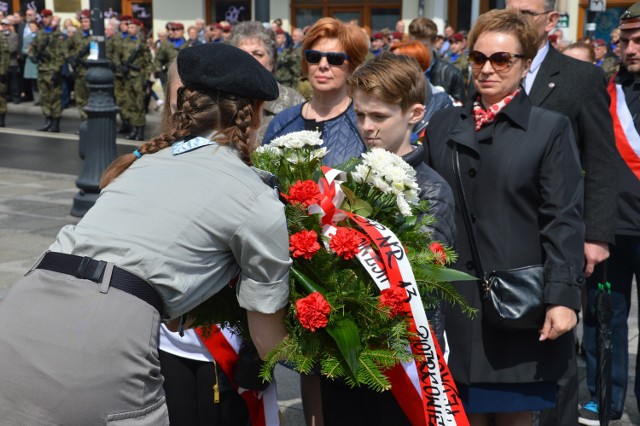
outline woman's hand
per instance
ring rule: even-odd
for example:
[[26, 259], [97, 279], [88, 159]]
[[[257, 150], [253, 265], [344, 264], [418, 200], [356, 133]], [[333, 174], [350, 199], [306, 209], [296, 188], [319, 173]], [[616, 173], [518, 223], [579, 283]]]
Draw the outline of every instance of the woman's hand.
[[559, 305], [551, 305], [547, 307], [545, 319], [542, 329], [540, 331], [540, 336], [539, 341], [550, 340], [554, 340], [575, 327], [577, 323], [577, 317], [576, 313], [573, 309]]

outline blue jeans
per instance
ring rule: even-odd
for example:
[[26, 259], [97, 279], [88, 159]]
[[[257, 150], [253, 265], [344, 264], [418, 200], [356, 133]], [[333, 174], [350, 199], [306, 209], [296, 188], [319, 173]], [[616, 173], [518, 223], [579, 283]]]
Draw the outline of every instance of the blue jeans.
[[[613, 313], [611, 324], [613, 348], [612, 359], [612, 378], [611, 419], [618, 419], [623, 414], [628, 380], [628, 326], [627, 321], [631, 304], [631, 294], [633, 278], [640, 279], [640, 237], [616, 235], [616, 246], [610, 247], [610, 257], [607, 261], [607, 280], [611, 285], [611, 298]], [[603, 266], [598, 264], [593, 274], [587, 281], [586, 287], [587, 293], [587, 306], [585, 310], [583, 323], [584, 335], [583, 343], [586, 357], [587, 386], [593, 400], [596, 401], [596, 376], [597, 332], [598, 325], [595, 313], [595, 299], [598, 282], [602, 282]], [[636, 361], [636, 376], [634, 392], [640, 407], [640, 356]]]

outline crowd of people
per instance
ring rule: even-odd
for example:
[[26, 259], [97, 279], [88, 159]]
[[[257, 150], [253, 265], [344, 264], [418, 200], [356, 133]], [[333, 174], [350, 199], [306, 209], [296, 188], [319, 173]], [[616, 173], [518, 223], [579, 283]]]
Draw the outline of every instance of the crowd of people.
[[[290, 132], [318, 130], [328, 151], [322, 163], [336, 167], [377, 146], [401, 156], [417, 173], [421, 199], [428, 200], [436, 221], [426, 232], [459, 254], [452, 267], [476, 276], [535, 265], [544, 270], [544, 318], [536, 329], [499, 329], [483, 319], [482, 286], [461, 282], [453, 286], [479, 314], [472, 318], [444, 301], [436, 310], [433, 327], [439, 338], [446, 333], [450, 368], [470, 425], [531, 425], [536, 411], [541, 426], [598, 425], [595, 297], [609, 281], [613, 306], [613, 358], [611, 420], [622, 417], [628, 380], [628, 318], [632, 281], [640, 272], [640, 120], [640, 2], [625, 11], [609, 42], [599, 39], [567, 43], [557, 28], [559, 16], [553, 0], [507, 0], [505, 9], [483, 13], [468, 32], [447, 26], [441, 35], [434, 20], [422, 17], [370, 35], [358, 25], [327, 17], [289, 34], [277, 18], [269, 28], [258, 22], [205, 24], [202, 18], [186, 30], [181, 22], [169, 22], [154, 43], [139, 20], [125, 16], [106, 22], [107, 52], [115, 73], [114, 95], [121, 113], [120, 130], [133, 140], [145, 141], [145, 114], [153, 93], [150, 82], [159, 78], [164, 89], [163, 123], [157, 135], [111, 165], [104, 176], [99, 201], [76, 226], [64, 227], [51, 247], [20, 282], [13, 286], [0, 308], [0, 394], [0, 415], [11, 424], [50, 422], [87, 424], [108, 419], [146, 418], [141, 424], [245, 424], [251, 416], [236, 392], [236, 378], [219, 369], [217, 357], [189, 325], [188, 311], [238, 278], [238, 303], [248, 311], [250, 332], [258, 354], [263, 355], [286, 335], [281, 318], [287, 303], [289, 254], [283, 209], [270, 187], [250, 167], [252, 150]], [[57, 132], [67, 85], [84, 119], [90, 15], [79, 11], [77, 31], [72, 22], [60, 29], [49, 9], [28, 12], [25, 24], [4, 23], [19, 28], [18, 54], [6, 54], [17, 41], [9, 34], [0, 40], [0, 93], [16, 103], [28, 98], [27, 82], [36, 80], [45, 123], [39, 130]], [[391, 392], [368, 392], [311, 373], [301, 375], [300, 384], [305, 418], [308, 425], [411, 424], [405, 408]], [[582, 309], [589, 401], [578, 401], [576, 325]], [[35, 303], [48, 307], [37, 312], [23, 307]], [[640, 380], [636, 380], [635, 396], [640, 406]], [[135, 394], [137, 376], [145, 392]], [[0, 101], [1, 126], [7, 107]], [[84, 323], [89, 308], [95, 321]]]

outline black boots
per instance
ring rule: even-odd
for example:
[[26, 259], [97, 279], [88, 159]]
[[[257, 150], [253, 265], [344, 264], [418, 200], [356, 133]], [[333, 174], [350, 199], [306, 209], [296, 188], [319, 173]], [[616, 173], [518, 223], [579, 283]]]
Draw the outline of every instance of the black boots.
[[130, 140], [143, 141], [144, 139], [144, 126], [136, 126], [132, 132], [128, 135], [127, 139]]
[[121, 134], [125, 134], [131, 132], [132, 130], [131, 126], [128, 121], [124, 120], [123, 119], [120, 128], [118, 129], [118, 133]]
[[60, 128], [59, 126], [60, 122], [60, 118], [58, 118], [46, 117], [46, 119], [45, 124], [41, 127], [36, 129], [39, 131], [45, 131], [58, 133], [60, 132]]
[[0, 114], [0, 127], [5, 127], [5, 114]]
[[38, 131], [49, 131], [52, 125], [52, 118], [50, 117], [46, 117], [46, 120], [44, 125], [36, 129]]
[[51, 127], [47, 130], [50, 132], [60, 133], [60, 128], [59, 126], [60, 122], [60, 118], [53, 118], [51, 123]]

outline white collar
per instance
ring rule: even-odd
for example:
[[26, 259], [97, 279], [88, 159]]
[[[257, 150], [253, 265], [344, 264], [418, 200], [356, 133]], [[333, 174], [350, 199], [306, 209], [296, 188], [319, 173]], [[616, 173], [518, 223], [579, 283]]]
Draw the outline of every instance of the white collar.
[[182, 154], [204, 146], [211, 145], [217, 145], [217, 142], [213, 141], [213, 140], [218, 133], [214, 131], [207, 137], [197, 136], [188, 140], [183, 140], [176, 142], [172, 144], [172, 152], [174, 156]]

